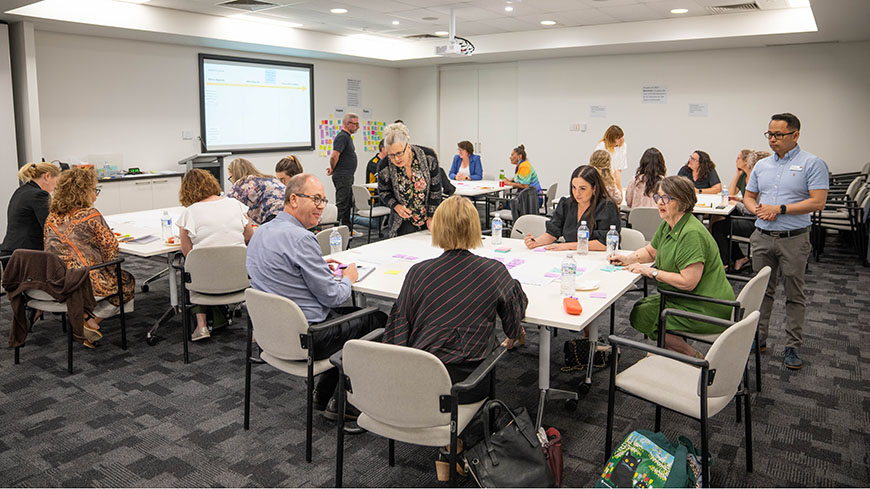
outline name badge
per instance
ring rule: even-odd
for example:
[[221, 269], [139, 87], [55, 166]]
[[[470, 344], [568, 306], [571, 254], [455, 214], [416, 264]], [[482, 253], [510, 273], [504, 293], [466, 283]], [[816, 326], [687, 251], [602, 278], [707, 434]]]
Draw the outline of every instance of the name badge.
[[803, 166], [799, 165], [792, 165], [789, 169], [789, 171], [801, 171], [803, 170]]

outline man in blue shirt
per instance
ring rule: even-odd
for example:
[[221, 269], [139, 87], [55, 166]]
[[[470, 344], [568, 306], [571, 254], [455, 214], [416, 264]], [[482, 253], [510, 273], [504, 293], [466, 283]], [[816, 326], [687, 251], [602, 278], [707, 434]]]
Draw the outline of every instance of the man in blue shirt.
[[786, 331], [788, 335], [783, 362], [788, 369], [799, 369], [802, 365], [798, 350], [802, 343], [802, 328], [805, 321], [806, 299], [804, 291], [804, 276], [811, 247], [810, 243], [811, 213], [824, 208], [829, 186], [828, 166], [821, 158], [801, 150], [797, 143], [800, 133], [800, 121], [792, 113], [773, 114], [765, 135], [774, 154], [757, 163], [747, 184], [744, 202], [746, 208], [757, 216], [756, 229], [750, 239], [754, 269], [759, 270], [765, 266], [771, 266], [771, 275], [760, 310], [758, 349], [765, 352], [771, 311], [773, 307], [778, 274], [782, 274], [786, 296]]
[[[341, 279], [337, 280], [332, 268], [341, 265], [337, 260], [323, 258], [316, 236], [308, 230], [318, 224], [327, 201], [322, 183], [312, 175], [302, 173], [291, 178], [286, 187], [283, 212], [257, 229], [248, 246], [246, 264], [252, 288], [291, 299], [299, 306], [311, 326], [356, 311], [357, 307], [341, 307], [351, 296], [351, 285], [359, 279], [357, 267], [352, 262], [340, 271]], [[339, 327], [313, 333], [314, 360], [326, 359], [341, 349], [347, 340], [362, 337], [373, 329], [383, 327], [388, 317], [382, 312], [376, 312], [371, 319], [364, 317], [344, 323]], [[335, 390], [338, 379], [337, 369], [331, 369], [320, 375], [314, 397], [314, 409], [323, 410]], [[328, 418], [337, 418], [337, 410], [333, 401], [324, 414]]]

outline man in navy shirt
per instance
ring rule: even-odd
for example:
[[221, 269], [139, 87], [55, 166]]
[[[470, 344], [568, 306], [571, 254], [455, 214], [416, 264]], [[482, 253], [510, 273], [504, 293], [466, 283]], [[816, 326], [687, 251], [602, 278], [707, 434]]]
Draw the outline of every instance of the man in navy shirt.
[[784, 363], [787, 368], [798, 369], [803, 366], [798, 350], [802, 343], [802, 328], [805, 321], [806, 299], [804, 291], [804, 276], [811, 247], [810, 243], [811, 213], [824, 208], [829, 186], [828, 167], [822, 159], [801, 149], [797, 143], [800, 133], [800, 121], [792, 113], [773, 114], [765, 136], [774, 155], [757, 162], [747, 184], [744, 202], [746, 208], [757, 216], [756, 229], [750, 239], [754, 270], [769, 266], [772, 270], [760, 311], [758, 348], [765, 352], [770, 316], [773, 306], [778, 275], [782, 275], [786, 296], [786, 324], [787, 340], [784, 355]]
[[352, 189], [354, 176], [357, 166], [357, 158], [353, 141], [351, 137], [359, 128], [359, 119], [356, 113], [347, 113], [342, 120], [342, 128], [333, 140], [333, 148], [330, 158], [330, 166], [327, 170], [327, 175], [331, 175], [335, 189], [336, 203], [338, 211], [338, 219], [342, 225], [347, 225], [352, 232], [353, 228], [351, 221], [351, 209], [353, 204]]

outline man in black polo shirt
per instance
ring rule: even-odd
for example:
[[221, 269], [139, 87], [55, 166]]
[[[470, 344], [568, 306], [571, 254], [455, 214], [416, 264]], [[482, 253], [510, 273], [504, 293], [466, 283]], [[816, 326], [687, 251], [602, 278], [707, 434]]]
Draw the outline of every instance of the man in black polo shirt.
[[339, 220], [342, 225], [347, 225], [349, 229], [353, 229], [351, 221], [351, 208], [353, 203], [352, 190], [354, 176], [357, 166], [357, 157], [351, 136], [359, 129], [359, 119], [356, 113], [347, 113], [342, 120], [342, 129], [333, 141], [333, 150], [330, 156], [330, 166], [327, 170], [327, 175], [331, 175], [335, 189], [335, 197]]

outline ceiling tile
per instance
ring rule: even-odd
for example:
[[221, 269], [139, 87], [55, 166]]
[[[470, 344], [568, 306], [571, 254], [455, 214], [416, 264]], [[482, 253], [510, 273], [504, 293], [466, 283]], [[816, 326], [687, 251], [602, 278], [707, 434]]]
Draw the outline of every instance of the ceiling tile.
[[653, 20], [661, 17], [654, 11], [645, 4], [630, 5], [610, 7], [600, 8], [598, 10], [605, 14], [613, 17], [622, 22], [629, 22]]

